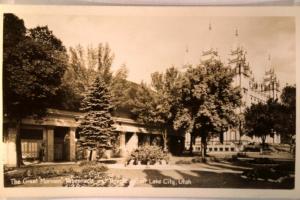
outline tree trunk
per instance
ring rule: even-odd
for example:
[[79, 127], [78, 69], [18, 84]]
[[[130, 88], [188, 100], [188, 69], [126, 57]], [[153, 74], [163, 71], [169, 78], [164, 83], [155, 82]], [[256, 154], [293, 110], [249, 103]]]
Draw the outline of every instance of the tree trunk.
[[19, 167], [22, 165], [23, 165], [22, 157], [21, 144], [21, 138], [20, 134], [21, 124], [21, 120], [17, 120], [16, 123], [16, 166]]
[[166, 152], [168, 151], [167, 144], [167, 130], [164, 130], [164, 132], [162, 132], [163, 144], [163, 151]]
[[192, 155], [193, 155], [193, 143], [194, 137], [191, 133], [190, 135], [190, 141], [189, 154]]
[[264, 136], [262, 136], [262, 142], [261, 153], [263, 153], [265, 148], [265, 143], [266, 137]]
[[205, 158], [206, 156], [207, 143], [207, 139], [206, 135], [202, 135], [201, 138], [201, 154], [202, 158]]
[[93, 150], [91, 148], [88, 159], [90, 161], [92, 161], [93, 155]]

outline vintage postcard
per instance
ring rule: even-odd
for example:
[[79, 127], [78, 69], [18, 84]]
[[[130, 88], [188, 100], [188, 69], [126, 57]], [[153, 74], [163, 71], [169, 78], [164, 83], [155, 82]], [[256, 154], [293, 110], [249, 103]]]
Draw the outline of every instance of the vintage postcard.
[[296, 115], [296, 95], [298, 75], [300, 9], [290, 7], [179, 7], [37, 6], [3, 6], [1, 10], [1, 109], [1, 197], [93, 197], [97, 196], [124, 197], [157, 197], [268, 198], [296, 198], [299, 193], [299, 154]]

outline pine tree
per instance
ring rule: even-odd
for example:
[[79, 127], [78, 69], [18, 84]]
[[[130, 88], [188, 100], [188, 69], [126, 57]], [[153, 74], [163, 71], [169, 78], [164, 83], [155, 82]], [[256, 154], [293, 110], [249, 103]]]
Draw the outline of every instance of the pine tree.
[[116, 138], [116, 136], [113, 125], [113, 120], [111, 114], [113, 107], [111, 101], [111, 96], [106, 83], [98, 76], [90, 87], [87, 92], [82, 102], [81, 110], [85, 112], [80, 124], [79, 129], [79, 133], [82, 139], [80, 141], [81, 147], [90, 151], [89, 159], [92, 160], [92, 155], [93, 150], [100, 152], [109, 149], [111, 149]]

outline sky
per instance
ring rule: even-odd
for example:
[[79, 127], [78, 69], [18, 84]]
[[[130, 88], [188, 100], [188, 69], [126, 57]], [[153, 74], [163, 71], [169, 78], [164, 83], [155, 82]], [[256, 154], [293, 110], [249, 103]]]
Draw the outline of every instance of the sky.
[[[128, 80], [138, 83], [142, 81], [149, 83], [151, 73], [158, 71], [162, 72], [167, 68], [172, 66], [181, 67], [184, 63], [197, 64], [200, 62], [202, 51], [210, 47], [214, 47], [218, 50], [221, 60], [227, 63], [231, 49], [238, 43], [247, 51], [247, 59], [255, 77], [259, 82], [263, 77], [264, 72], [267, 68], [269, 63], [268, 59], [270, 54], [271, 60], [271, 64], [275, 71], [280, 81], [281, 85], [290, 84], [295, 84], [296, 80], [295, 21], [294, 17], [234, 17], [176, 16], [121, 16], [65, 15], [35, 15], [16, 13], [17, 16], [23, 19], [27, 28], [48, 25], [49, 29], [60, 39], [66, 47], [75, 46], [79, 44], [84, 46], [91, 45], [95, 47], [100, 43], [108, 43], [115, 55], [112, 70], [118, 69], [121, 65], [125, 64], [128, 69]], [[235, 36], [236, 28], [238, 31], [238, 37]], [[209, 24], [211, 24], [212, 30], [209, 32]]]

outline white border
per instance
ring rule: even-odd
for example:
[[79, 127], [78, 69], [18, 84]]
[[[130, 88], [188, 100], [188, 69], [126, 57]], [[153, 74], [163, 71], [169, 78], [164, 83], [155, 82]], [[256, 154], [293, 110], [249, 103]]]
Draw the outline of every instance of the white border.
[[[197, 188], [193, 189], [183, 188], [96, 188], [42, 188], [38, 187], [30, 188], [4, 188], [3, 185], [3, 146], [1, 138], [0, 170], [1, 174], [0, 183], [0, 197], [91, 197], [190, 197], [213, 198], [278, 198], [282, 199], [291, 198], [299, 198], [300, 194], [299, 162], [300, 148], [300, 135], [298, 134], [296, 138], [296, 163], [297, 161], [295, 174], [296, 178], [294, 190], [256, 189], [219, 189]], [[296, 81], [298, 95], [300, 91], [299, 90], [300, 81], [299, 72], [300, 45], [299, 41], [300, 13], [300, 8], [294, 7], [142, 7], [98, 6], [96, 7], [88, 6], [21, 6], [1, 6], [0, 11], [0, 30], [1, 34], [0, 49], [0, 55], [1, 79], [2, 77], [2, 64], [3, 12], [20, 12], [33, 14], [86, 15], [124, 16], [215, 16], [281, 16], [296, 16], [296, 71], [297, 77]], [[1, 103], [0, 107], [1, 115], [0, 136], [2, 139], [2, 124], [3, 108]], [[299, 124], [299, 115], [300, 107], [297, 106], [297, 124]], [[2, 90], [0, 90], [1, 100], [2, 101]], [[299, 100], [297, 94], [297, 104], [298, 106]], [[296, 131], [299, 132], [299, 126]]]

